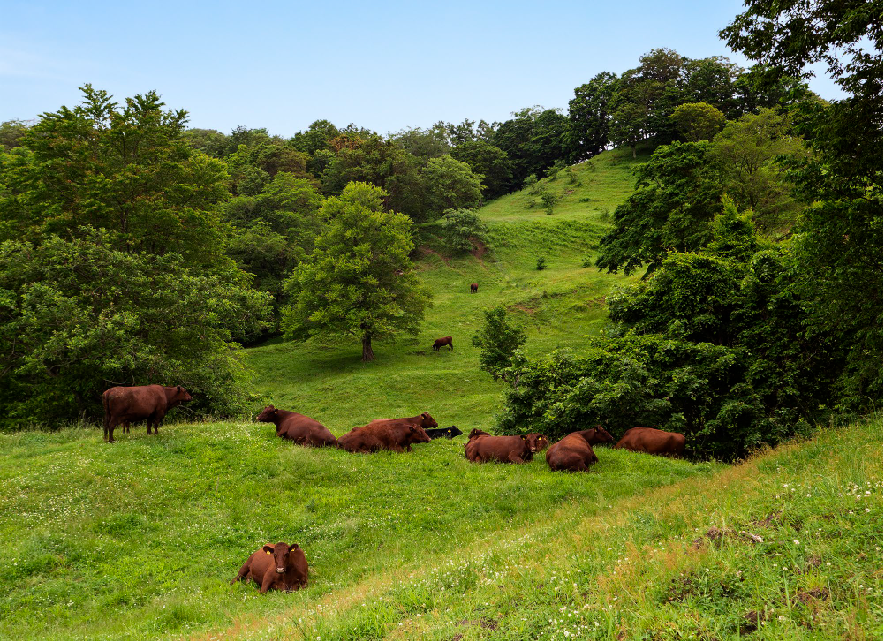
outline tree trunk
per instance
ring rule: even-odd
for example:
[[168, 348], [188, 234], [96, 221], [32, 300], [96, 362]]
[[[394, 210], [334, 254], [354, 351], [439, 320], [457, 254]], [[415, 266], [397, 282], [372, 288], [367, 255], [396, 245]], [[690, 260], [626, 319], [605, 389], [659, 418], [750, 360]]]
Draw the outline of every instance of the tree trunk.
[[374, 360], [375, 356], [371, 344], [371, 333], [364, 333], [362, 340], [362, 361], [366, 362]]

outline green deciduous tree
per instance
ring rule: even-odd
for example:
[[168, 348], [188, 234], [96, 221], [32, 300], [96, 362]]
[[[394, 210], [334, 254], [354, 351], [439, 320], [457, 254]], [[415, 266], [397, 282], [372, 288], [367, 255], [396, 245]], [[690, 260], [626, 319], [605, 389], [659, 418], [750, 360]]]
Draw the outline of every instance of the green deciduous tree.
[[84, 227], [71, 241], [50, 235], [39, 246], [17, 240], [0, 243], [0, 413], [2, 424], [17, 426], [25, 424], [57, 425], [84, 417], [94, 420], [101, 417], [100, 392], [114, 385], [150, 384], [183, 385], [193, 393], [195, 407], [221, 414], [240, 412], [248, 398], [246, 373], [233, 350], [235, 337], [256, 336], [266, 325], [269, 314], [269, 296], [249, 289], [246, 275], [234, 269], [210, 275], [193, 270], [180, 255], [170, 253], [160, 256], [114, 249], [114, 235]]
[[505, 306], [499, 305], [494, 308], [484, 312], [485, 322], [472, 338], [472, 344], [480, 349], [479, 361], [481, 369], [489, 373], [495, 380], [499, 379], [514, 384], [518, 383], [510, 375], [510, 369], [513, 365], [523, 362], [517, 353], [527, 340], [524, 331], [511, 325], [507, 319]]
[[569, 116], [571, 123], [571, 150], [575, 161], [583, 160], [600, 153], [607, 147], [611, 140], [610, 125], [612, 114], [612, 103], [618, 89], [618, 80], [617, 75], [609, 72], [600, 72], [587, 83], [574, 89], [575, 97], [569, 103]]
[[154, 91], [128, 98], [121, 108], [107, 93], [85, 85], [83, 104], [43, 114], [38, 122], [21, 138], [21, 144], [0, 163], [0, 182], [6, 187], [0, 194], [0, 238], [25, 238], [36, 241], [51, 234], [75, 235], [80, 226], [87, 225], [111, 231], [107, 241], [120, 250], [158, 253], [179, 252], [190, 265], [212, 266], [224, 261], [225, 229], [218, 216], [217, 205], [228, 197], [224, 164], [190, 147], [183, 138], [186, 111], [163, 111], [164, 104]]
[[675, 108], [670, 118], [675, 122], [679, 133], [687, 142], [697, 142], [701, 140], [710, 140], [725, 126], [725, 119], [724, 114], [710, 104], [703, 102], [697, 103], [684, 103]]
[[482, 176], [482, 196], [488, 200], [496, 198], [510, 191], [513, 187], [513, 165], [506, 152], [483, 140], [467, 140], [451, 150], [451, 157], [469, 165], [474, 174]]
[[413, 245], [411, 219], [401, 214], [384, 211], [382, 204], [386, 195], [381, 189], [364, 183], [347, 185], [339, 197], [331, 197], [323, 204], [320, 215], [327, 223], [326, 229], [316, 238], [313, 252], [300, 263], [285, 286], [293, 303], [283, 311], [283, 327], [288, 337], [295, 338], [317, 335], [354, 336], [362, 342], [362, 361], [374, 360], [372, 341], [402, 333], [416, 333], [430, 300], [429, 290], [422, 285], [409, 258]]
[[468, 164], [457, 160], [448, 155], [431, 159], [420, 173], [424, 194], [424, 220], [436, 220], [445, 210], [477, 207], [481, 199], [482, 175], [475, 175]]
[[615, 228], [600, 241], [600, 251], [596, 265], [612, 272], [622, 269], [627, 275], [647, 263], [647, 274], [657, 269], [670, 251], [691, 251], [699, 249], [710, 240], [712, 219], [721, 209], [722, 188], [719, 175], [708, 159], [709, 142], [703, 141], [696, 143], [675, 143], [657, 149], [648, 163], [641, 165], [637, 171], [636, 191], [615, 210]]

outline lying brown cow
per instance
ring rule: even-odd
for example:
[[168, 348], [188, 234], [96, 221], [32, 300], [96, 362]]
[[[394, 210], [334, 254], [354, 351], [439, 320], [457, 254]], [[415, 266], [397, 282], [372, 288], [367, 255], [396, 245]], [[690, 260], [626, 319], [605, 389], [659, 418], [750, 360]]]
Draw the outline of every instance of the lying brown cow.
[[657, 455], [669, 455], [678, 457], [682, 455], [685, 447], [685, 438], [683, 434], [668, 432], [648, 427], [634, 427], [629, 429], [617, 443], [614, 447]]
[[397, 452], [410, 452], [414, 443], [430, 442], [431, 439], [421, 425], [411, 424], [404, 425], [377, 423], [372, 423], [362, 427], [357, 427], [338, 438], [337, 443], [339, 448], [352, 452], [370, 453], [382, 450], [389, 450]]
[[477, 293], [478, 289], [478, 283], [472, 283], [470, 286], [471, 295], [473, 293]]
[[453, 349], [452, 338], [453, 337], [449, 336], [437, 338], [434, 342], [433, 347], [433, 351], [439, 351], [442, 346], [448, 345], [451, 351]]
[[605, 430], [600, 425], [595, 428], [571, 433], [550, 447], [546, 454], [546, 460], [551, 471], [563, 471], [582, 472], [587, 470], [590, 465], [598, 461], [592, 447], [594, 444], [610, 442], [614, 441], [613, 437]]
[[307, 416], [294, 412], [277, 409], [271, 404], [263, 409], [256, 418], [258, 422], [270, 422], [275, 424], [277, 436], [291, 440], [298, 444], [317, 447], [326, 446], [335, 446], [337, 441], [333, 434], [319, 422]]
[[524, 435], [505, 435], [499, 436], [484, 434], [473, 435], [479, 429], [475, 429], [465, 447], [465, 456], [470, 462], [483, 463], [490, 461], [521, 464], [531, 461], [535, 452], [540, 451], [549, 444], [545, 436], [535, 433]]
[[291, 547], [284, 542], [279, 542], [274, 545], [268, 544], [252, 553], [239, 570], [238, 574], [230, 583], [231, 585], [244, 578], [248, 581], [253, 579], [260, 587], [260, 592], [265, 593], [271, 589], [283, 590], [287, 592], [307, 587], [308, 567], [304, 552], [296, 543]]
[[168, 411], [183, 402], [192, 401], [191, 395], [181, 386], [165, 387], [158, 385], [117, 387], [106, 390], [102, 395], [102, 403], [105, 411], [104, 422], [104, 441], [114, 442], [113, 433], [116, 426], [124, 423], [124, 430], [128, 431], [129, 423], [147, 419], [147, 433], [151, 435], [151, 427], [158, 434], [158, 428]]

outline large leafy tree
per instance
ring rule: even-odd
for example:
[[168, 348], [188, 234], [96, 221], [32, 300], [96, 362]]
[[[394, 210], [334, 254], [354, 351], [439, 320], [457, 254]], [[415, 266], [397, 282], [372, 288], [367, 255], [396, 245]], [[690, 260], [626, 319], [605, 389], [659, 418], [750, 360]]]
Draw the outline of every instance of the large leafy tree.
[[569, 116], [571, 123], [571, 149], [575, 160], [581, 160], [599, 154], [607, 147], [611, 138], [610, 127], [612, 102], [618, 88], [618, 80], [617, 75], [609, 72], [600, 72], [587, 83], [574, 89], [575, 96], [569, 103]]
[[784, 75], [810, 77], [809, 64], [826, 62], [830, 74], [848, 95], [829, 104], [803, 103], [796, 124], [815, 154], [795, 166], [795, 179], [813, 205], [805, 211], [796, 250], [803, 266], [801, 285], [813, 315], [813, 331], [837, 335], [844, 352], [842, 383], [844, 404], [853, 407], [879, 407], [882, 388], [882, 258], [882, 61], [881, 0], [745, 0], [746, 10], [720, 33], [730, 47]]
[[405, 215], [385, 211], [382, 204], [386, 194], [377, 187], [363, 183], [353, 183], [346, 186], [340, 196], [327, 199], [320, 212], [328, 227], [316, 239], [314, 252], [300, 263], [285, 285], [294, 303], [283, 312], [283, 326], [289, 339], [315, 335], [352, 336], [362, 341], [362, 361], [374, 360], [372, 341], [402, 333], [416, 333], [430, 300], [429, 292], [416, 275], [409, 254], [413, 248], [411, 220]]
[[247, 276], [236, 269], [207, 273], [194, 271], [180, 255], [169, 253], [162, 256], [116, 250], [112, 233], [84, 228], [70, 241], [52, 234], [37, 246], [29, 242], [9, 240], [0, 245], [0, 425], [57, 424], [83, 418], [101, 418], [100, 393], [110, 386], [153, 383], [185, 385], [194, 395], [196, 406], [222, 415], [240, 411], [247, 400], [247, 375], [234, 350], [236, 338], [254, 336], [265, 327], [269, 310], [269, 296], [249, 289]]
[[513, 186], [513, 165], [506, 152], [483, 140], [468, 140], [455, 147], [451, 152], [451, 157], [469, 165], [474, 174], [483, 176], [482, 183], [482, 196], [486, 199], [494, 199], [508, 192]]
[[36, 241], [54, 233], [66, 236], [76, 235], [80, 225], [110, 230], [108, 240], [116, 248], [132, 252], [180, 253], [190, 265], [211, 266], [224, 262], [225, 229], [218, 216], [217, 205], [228, 196], [224, 164], [190, 147], [182, 136], [187, 117], [184, 110], [167, 111], [155, 91], [125, 99], [125, 106], [118, 105], [107, 92], [85, 85], [83, 104], [45, 114], [20, 140], [21, 144], [0, 162], [0, 219], [0, 238], [25, 238]]
[[649, 162], [642, 165], [637, 169], [636, 191], [615, 210], [615, 228], [601, 239], [599, 256], [595, 264], [612, 272], [622, 269], [627, 275], [645, 264], [649, 274], [659, 267], [669, 251], [694, 251], [707, 243], [711, 235], [711, 223], [721, 208], [722, 187], [718, 173], [708, 158], [709, 142], [703, 141], [695, 143], [675, 143], [657, 149]]
[[491, 144], [503, 150], [513, 163], [513, 173], [516, 183], [520, 185], [531, 174], [539, 174], [559, 161], [568, 159], [570, 139], [570, 119], [555, 109], [545, 109], [535, 107], [523, 109], [513, 114], [513, 118], [499, 125], [492, 135]]

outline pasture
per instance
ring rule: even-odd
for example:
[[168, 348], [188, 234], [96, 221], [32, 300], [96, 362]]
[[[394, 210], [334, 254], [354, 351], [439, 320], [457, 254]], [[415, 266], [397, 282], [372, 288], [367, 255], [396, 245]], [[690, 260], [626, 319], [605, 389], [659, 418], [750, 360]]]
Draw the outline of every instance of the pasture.
[[[762, 452], [738, 466], [661, 458], [598, 447], [599, 462], [586, 474], [551, 473], [542, 456], [523, 466], [469, 464], [462, 455], [466, 436], [416, 445], [413, 452], [358, 455], [336, 450], [302, 448], [276, 438], [271, 424], [201, 419], [176, 409], [173, 422], [149, 437], [140, 423], [113, 445], [101, 443], [101, 427], [78, 426], [55, 432], [35, 430], [0, 435], [0, 548], [5, 570], [0, 596], [0, 637], [7, 639], [591, 639], [638, 638], [881, 639], [882, 418], [819, 433], [813, 440]], [[629, 150], [602, 154], [591, 166], [576, 166], [579, 185], [562, 176], [546, 186], [563, 196], [550, 216], [524, 192], [503, 197], [481, 211], [491, 230], [491, 251], [454, 259], [427, 251], [419, 267], [435, 296], [420, 337], [375, 344], [376, 361], [363, 365], [358, 341], [289, 343], [278, 339], [243, 352], [255, 374], [255, 412], [266, 403], [312, 416], [339, 435], [372, 419], [430, 412], [442, 427], [492, 429], [503, 386], [478, 369], [477, 351], [470, 343], [485, 310], [502, 302], [529, 337], [524, 351], [532, 356], [560, 348], [574, 349], [605, 324], [604, 296], [630, 279], [584, 267], [614, 208], [632, 188]], [[310, 565], [309, 588], [296, 593], [259, 595], [255, 585], [228, 585], [247, 556], [265, 542], [298, 542]], [[454, 350], [432, 351], [433, 339], [451, 334]], [[549, 267], [539, 272], [534, 266], [541, 255]]]

